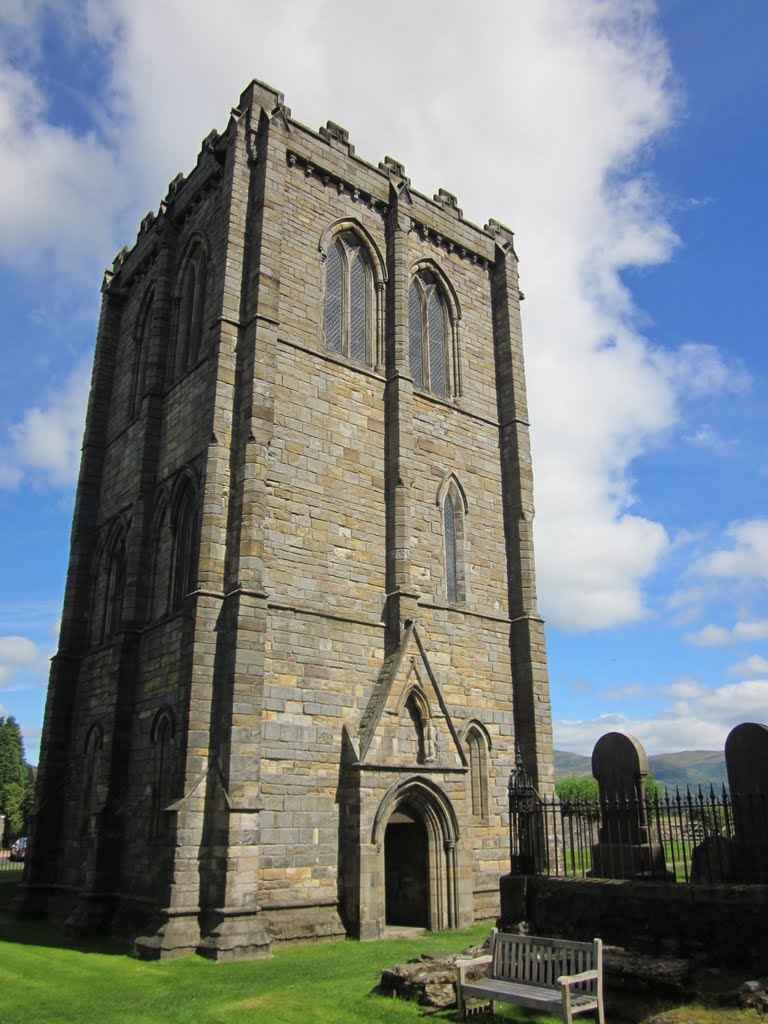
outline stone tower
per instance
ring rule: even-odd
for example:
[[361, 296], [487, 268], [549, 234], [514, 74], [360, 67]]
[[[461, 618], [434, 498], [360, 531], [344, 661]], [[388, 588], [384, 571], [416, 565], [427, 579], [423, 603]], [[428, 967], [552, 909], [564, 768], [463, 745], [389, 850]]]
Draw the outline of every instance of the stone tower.
[[552, 791], [553, 759], [543, 624], [537, 612], [532, 541], [533, 497], [516, 257], [511, 231], [492, 220], [483, 230], [464, 220], [454, 196], [441, 189], [432, 200], [412, 189], [403, 165], [388, 157], [376, 167], [356, 156], [346, 131], [330, 121], [318, 134], [292, 119], [281, 94], [255, 80], [243, 94], [224, 132], [206, 138], [193, 172], [173, 180], [157, 214], [146, 215], [133, 248], [121, 251], [104, 282], [60, 640], [51, 675], [31, 847], [18, 909], [65, 915], [72, 926], [131, 929], [139, 953], [152, 958], [196, 951], [214, 958], [267, 954], [274, 940], [331, 935], [381, 936], [387, 924], [448, 928], [498, 914], [498, 878], [507, 869], [506, 780], [517, 746], [540, 791]]

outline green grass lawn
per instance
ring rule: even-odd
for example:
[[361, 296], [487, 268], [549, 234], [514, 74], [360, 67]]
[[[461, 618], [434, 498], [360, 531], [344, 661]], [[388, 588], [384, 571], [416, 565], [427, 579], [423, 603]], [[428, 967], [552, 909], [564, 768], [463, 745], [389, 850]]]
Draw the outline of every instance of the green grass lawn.
[[[113, 947], [87, 950], [75, 947], [50, 927], [6, 921], [0, 924], [0, 1017], [4, 1024], [252, 1024], [386, 1024], [424, 1021], [423, 1011], [416, 1003], [369, 994], [383, 969], [424, 952], [456, 951], [483, 940], [490, 931], [486, 924], [465, 931], [428, 934], [419, 939], [363, 943], [343, 941], [277, 947], [272, 960], [216, 964], [197, 957], [154, 963], [139, 962]], [[505, 1008], [506, 1019], [547, 1024], [554, 1018]], [[441, 1021], [456, 1021], [455, 1010], [437, 1015]], [[477, 1023], [491, 1018], [476, 1017]]]

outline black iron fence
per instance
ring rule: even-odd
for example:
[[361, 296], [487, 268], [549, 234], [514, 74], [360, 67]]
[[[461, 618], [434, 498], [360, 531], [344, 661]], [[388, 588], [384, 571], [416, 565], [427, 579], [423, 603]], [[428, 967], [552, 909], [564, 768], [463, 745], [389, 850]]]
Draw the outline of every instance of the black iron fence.
[[553, 876], [667, 880], [685, 883], [768, 883], [768, 803], [764, 794], [731, 797], [725, 788], [718, 792], [713, 788], [648, 794], [635, 793], [608, 799], [542, 799], [519, 764], [509, 780], [509, 820], [512, 874], [540, 874]]

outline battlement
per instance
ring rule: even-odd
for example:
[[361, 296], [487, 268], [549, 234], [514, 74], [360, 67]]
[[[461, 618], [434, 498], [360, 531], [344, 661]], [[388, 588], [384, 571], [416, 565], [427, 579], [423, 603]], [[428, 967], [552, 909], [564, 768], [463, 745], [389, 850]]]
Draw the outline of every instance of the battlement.
[[[179, 173], [172, 179], [156, 213], [151, 212], [143, 219], [134, 245], [123, 249], [116, 260], [126, 278], [144, 261], [153, 232], [161, 230], [166, 219], [178, 224], [205, 192], [217, 185], [238, 133], [247, 132], [250, 147], [266, 123], [279, 125], [283, 132], [289, 166], [296, 167], [360, 201], [385, 213], [395, 196], [409, 205], [413, 229], [449, 251], [464, 252], [473, 263], [489, 264], [495, 261], [494, 243], [514, 255], [513, 232], [491, 218], [483, 228], [465, 219], [456, 195], [441, 187], [431, 197], [413, 188], [403, 163], [389, 155], [375, 165], [357, 155], [348, 130], [330, 119], [317, 132], [292, 117], [282, 92], [255, 78], [242, 93], [223, 133], [213, 130], [203, 139], [195, 166], [188, 174]], [[110, 272], [112, 281], [119, 268], [114, 265]]]

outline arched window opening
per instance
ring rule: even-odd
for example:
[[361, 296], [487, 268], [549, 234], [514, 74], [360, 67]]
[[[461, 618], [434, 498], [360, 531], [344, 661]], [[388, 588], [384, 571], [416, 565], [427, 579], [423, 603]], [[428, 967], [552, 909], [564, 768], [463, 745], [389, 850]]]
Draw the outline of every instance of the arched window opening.
[[156, 717], [152, 730], [153, 757], [151, 791], [150, 838], [159, 838], [164, 833], [166, 822], [164, 813], [171, 799], [173, 750], [175, 738], [175, 732], [172, 717], [169, 711], [163, 710]]
[[126, 579], [126, 545], [125, 538], [121, 535], [113, 543], [107, 559], [103, 618], [102, 629], [102, 640], [107, 639], [116, 635], [122, 624], [124, 598]]
[[373, 276], [367, 253], [354, 232], [346, 231], [339, 236], [329, 250], [326, 261], [324, 342], [327, 350], [367, 365], [373, 364], [374, 311], [373, 294]]
[[207, 263], [204, 250], [198, 243], [186, 258], [182, 270], [178, 301], [178, 312], [176, 354], [176, 374], [181, 375], [194, 366], [200, 356], [202, 346], [207, 277]]
[[488, 817], [488, 753], [486, 740], [482, 730], [473, 725], [467, 733], [466, 740], [470, 772], [470, 793], [472, 814], [479, 817]]
[[454, 603], [458, 602], [457, 577], [457, 563], [455, 521], [455, 511], [452, 498], [449, 492], [445, 499], [443, 512], [444, 516], [445, 548], [446, 578], [447, 596], [449, 602]]
[[96, 723], [90, 729], [85, 743], [84, 759], [81, 828], [84, 833], [89, 829], [92, 816], [98, 811], [99, 795], [99, 789], [101, 781], [103, 738], [101, 727]]
[[134, 345], [133, 362], [129, 400], [129, 419], [133, 419], [140, 411], [141, 403], [146, 387], [147, 366], [150, 340], [150, 332], [152, 320], [153, 302], [151, 298], [145, 303], [139, 316], [134, 336]]
[[466, 503], [455, 477], [451, 474], [446, 479], [440, 489], [438, 496], [438, 503], [441, 507], [443, 531], [444, 581], [444, 596], [450, 604], [465, 603], [467, 599], [466, 574], [467, 555], [466, 546], [466, 524], [465, 519]]
[[170, 584], [172, 574], [171, 570], [173, 558], [173, 538], [170, 525], [170, 515], [165, 496], [162, 492], [158, 499], [153, 519], [152, 534], [152, 555], [151, 576], [150, 619], [155, 619], [168, 612]]
[[448, 351], [449, 324], [447, 307], [435, 275], [428, 271], [422, 271], [413, 278], [409, 291], [409, 362], [411, 374], [416, 385], [446, 397], [450, 394]]
[[417, 764], [421, 765], [425, 763], [426, 756], [425, 745], [425, 731], [422, 711], [418, 705], [414, 695], [412, 693], [406, 702], [405, 709], [411, 721], [416, 738], [416, 755], [415, 759]]
[[198, 549], [198, 507], [197, 496], [191, 484], [186, 484], [178, 497], [173, 518], [173, 542], [170, 608], [172, 612], [180, 610], [185, 597], [196, 588]]

